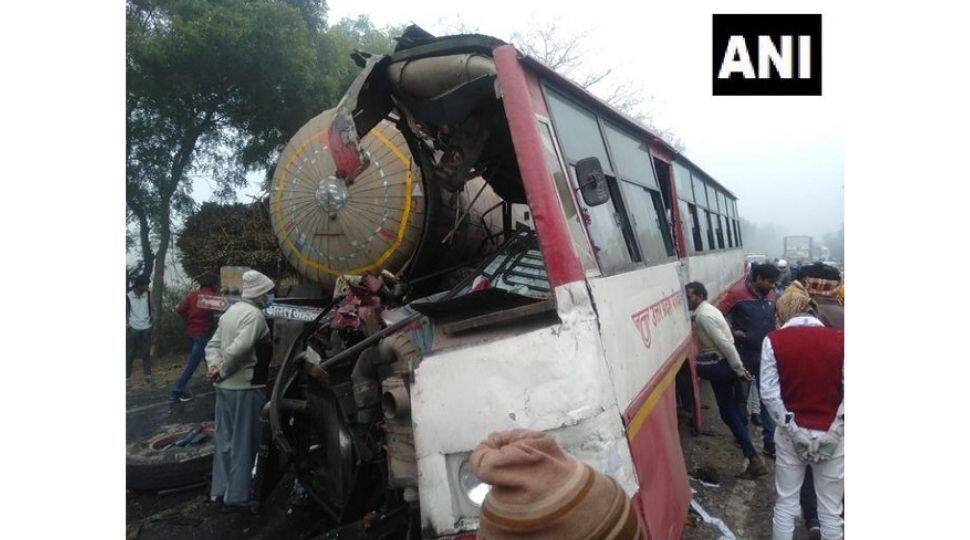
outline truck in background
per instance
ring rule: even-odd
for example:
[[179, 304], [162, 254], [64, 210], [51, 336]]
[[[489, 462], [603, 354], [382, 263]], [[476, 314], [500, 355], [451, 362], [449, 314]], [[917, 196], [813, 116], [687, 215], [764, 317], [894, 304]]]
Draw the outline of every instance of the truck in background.
[[813, 253], [812, 236], [786, 236], [783, 240], [784, 244], [783, 257], [790, 263], [802, 263], [811, 262]]

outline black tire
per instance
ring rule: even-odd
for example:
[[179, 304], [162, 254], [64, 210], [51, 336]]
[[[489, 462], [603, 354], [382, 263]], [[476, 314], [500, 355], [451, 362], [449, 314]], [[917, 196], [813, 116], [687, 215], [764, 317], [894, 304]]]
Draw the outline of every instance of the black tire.
[[[203, 422], [168, 426], [128, 444], [126, 460], [126, 486], [130, 489], [141, 491], [160, 491], [188, 486], [206, 481], [211, 473], [214, 448], [214, 422]], [[197, 444], [180, 447], [173, 444], [194, 429], [201, 426], [205, 439]]]

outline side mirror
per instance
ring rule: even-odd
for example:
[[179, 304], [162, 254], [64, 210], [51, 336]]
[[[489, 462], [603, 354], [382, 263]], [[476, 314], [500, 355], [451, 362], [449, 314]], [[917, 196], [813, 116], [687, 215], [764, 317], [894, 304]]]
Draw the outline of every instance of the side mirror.
[[603, 172], [601, 165], [596, 157], [589, 157], [576, 162], [575, 169], [578, 185], [585, 203], [589, 206], [596, 206], [605, 203], [610, 200], [610, 193], [606, 178]]

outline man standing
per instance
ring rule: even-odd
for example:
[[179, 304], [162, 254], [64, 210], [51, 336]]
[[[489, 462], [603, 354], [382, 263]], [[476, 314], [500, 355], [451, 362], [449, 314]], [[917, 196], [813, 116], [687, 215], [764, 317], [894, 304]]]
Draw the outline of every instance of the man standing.
[[126, 378], [127, 386], [131, 387], [132, 364], [136, 355], [141, 355], [143, 370], [143, 374], [146, 386], [152, 386], [150, 358], [150, 351], [151, 331], [154, 318], [154, 312], [148, 287], [150, 280], [145, 274], [135, 278], [132, 289], [126, 294], [126, 361], [127, 365]]
[[205, 349], [206, 362], [208, 367], [207, 380], [214, 382], [216, 389], [216, 446], [213, 464], [211, 498], [229, 507], [246, 509], [250, 507], [251, 474], [260, 440], [259, 414], [266, 401], [265, 387], [272, 350], [270, 331], [261, 309], [272, 301], [273, 280], [251, 269], [242, 275], [242, 300], [232, 305], [219, 319], [217, 329]]
[[816, 263], [802, 268], [797, 283], [802, 286], [816, 304], [818, 309], [818, 318], [825, 326], [843, 330], [844, 324], [844, 308], [838, 296], [841, 284], [841, 274], [837, 268], [823, 263]]
[[700, 344], [700, 352], [696, 361], [697, 372], [699, 376], [710, 381], [722, 420], [731, 430], [744, 455], [748, 460], [748, 466], [741, 476], [751, 478], [767, 474], [767, 470], [751, 441], [744, 418], [743, 410], [738, 407], [738, 399], [735, 394], [739, 388], [738, 381], [743, 380], [750, 381], [753, 377], [744, 367], [734, 346], [731, 329], [721, 312], [707, 302], [708, 293], [704, 285], [698, 282], [691, 282], [685, 286], [688, 305], [693, 313], [693, 318]]
[[188, 383], [205, 355], [205, 348], [212, 335], [213, 325], [213, 311], [198, 307], [198, 295], [215, 295], [217, 280], [215, 274], [207, 273], [198, 278], [199, 288], [191, 292], [182, 300], [177, 309], [177, 313], [185, 322], [185, 331], [190, 343], [190, 353], [185, 367], [171, 395], [171, 401], [189, 401], [193, 397], [185, 390]]
[[779, 270], [779, 275], [777, 281], [777, 292], [783, 291], [793, 280], [797, 274], [793, 274], [793, 268], [786, 259], [779, 259], [775, 267]]
[[[778, 304], [787, 304], [795, 298], [785, 298], [789, 294], [809, 296], [811, 300], [810, 309], [826, 327], [843, 330], [844, 311], [836, 296], [841, 280], [841, 275], [836, 268], [820, 263], [801, 267], [797, 280], [792, 282], [778, 300]], [[820, 538], [820, 524], [818, 516], [817, 503], [811, 466], [809, 466], [800, 493], [800, 502], [805, 525], [809, 532], [809, 538], [814, 540]]]
[[[760, 264], [754, 266], [748, 279], [730, 289], [726, 295], [722, 309], [731, 326], [739, 354], [745, 368], [757, 377], [760, 372], [760, 362], [762, 342], [767, 334], [775, 328], [775, 297], [774, 286], [779, 276], [779, 270], [772, 264]], [[774, 423], [762, 406], [761, 413], [764, 452], [772, 458], [775, 453], [773, 437]], [[744, 389], [738, 393], [740, 410], [746, 409], [747, 391]]]
[[809, 464], [817, 500], [821, 539], [842, 539], [842, 504], [844, 489], [844, 392], [843, 383], [844, 335], [842, 331], [827, 327], [817, 318], [811, 297], [801, 288], [790, 288], [778, 302], [778, 318], [783, 327], [768, 334], [763, 347], [761, 369], [761, 388], [764, 407], [781, 427], [777, 443], [776, 476], [777, 499], [773, 519], [773, 539], [792, 539], [794, 532], [794, 522], [799, 512], [799, 495]]

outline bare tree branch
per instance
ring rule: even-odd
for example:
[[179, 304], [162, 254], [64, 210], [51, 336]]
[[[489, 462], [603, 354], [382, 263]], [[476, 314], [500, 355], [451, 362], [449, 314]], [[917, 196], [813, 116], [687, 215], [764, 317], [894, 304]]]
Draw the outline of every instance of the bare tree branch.
[[587, 50], [584, 46], [591, 31], [587, 29], [572, 33], [561, 30], [556, 20], [548, 20], [523, 32], [512, 33], [511, 41], [523, 52], [535, 58], [550, 68], [572, 79], [614, 108], [653, 129], [656, 133], [680, 151], [684, 148], [683, 142], [671, 131], [658, 128], [652, 121], [652, 110], [646, 109], [645, 105], [654, 101], [653, 96], [646, 93], [640, 85], [627, 79], [620, 79], [614, 67], [594, 71], [584, 62], [586, 58], [597, 55], [597, 51]]

